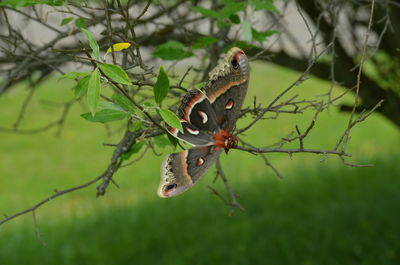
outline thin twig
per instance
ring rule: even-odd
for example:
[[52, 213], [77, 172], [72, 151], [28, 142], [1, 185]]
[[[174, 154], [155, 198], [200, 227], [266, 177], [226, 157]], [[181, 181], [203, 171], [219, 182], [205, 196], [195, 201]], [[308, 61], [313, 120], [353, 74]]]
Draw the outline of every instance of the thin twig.
[[239, 202], [237, 198], [237, 194], [234, 191], [228, 180], [225, 175], [222, 169], [221, 163], [220, 162], [220, 158], [218, 158], [216, 162], [216, 167], [218, 176], [220, 176], [224, 184], [229, 196], [230, 200], [229, 205], [232, 207], [230, 213], [229, 211], [229, 215], [232, 215], [236, 209], [240, 209], [240, 210], [244, 211], [244, 209]]

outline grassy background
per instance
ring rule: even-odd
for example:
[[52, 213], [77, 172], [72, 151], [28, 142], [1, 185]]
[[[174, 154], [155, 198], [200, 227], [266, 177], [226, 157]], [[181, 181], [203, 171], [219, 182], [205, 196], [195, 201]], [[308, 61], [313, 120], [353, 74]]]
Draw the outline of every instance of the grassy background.
[[[223, 167], [247, 211], [227, 217], [229, 209], [215, 196], [209, 195], [208, 184], [225, 193], [221, 182], [212, 185], [213, 169], [190, 191], [172, 199], [159, 199], [155, 193], [159, 179], [159, 168], [162, 158], [149, 153], [141, 162], [121, 170], [115, 177], [121, 189], [110, 186], [105, 197], [95, 198], [95, 186], [57, 199], [37, 211], [37, 220], [47, 246], [42, 246], [36, 236], [31, 215], [21, 217], [0, 227], [0, 265], [24, 264], [243, 264], [400, 264], [400, 174], [399, 153], [400, 135], [397, 128], [375, 113], [369, 120], [354, 129], [348, 149], [355, 155], [349, 160], [356, 163], [375, 164], [370, 168], [347, 168], [334, 156], [321, 163], [321, 156], [300, 154], [294, 155], [292, 161], [287, 155], [277, 154], [269, 155], [270, 160], [285, 177], [279, 180], [259, 157], [235, 150], [222, 157]], [[61, 189], [80, 184], [102, 173], [109, 161], [112, 149], [101, 144], [119, 141], [120, 134], [108, 137], [100, 124], [91, 124], [78, 116], [87, 110], [79, 104], [73, 108], [61, 137], [54, 137], [52, 131], [31, 136], [0, 133], [0, 213], [11, 214], [31, 206], [57, 189]], [[267, 103], [297, 78], [298, 74], [270, 65], [255, 63], [252, 67], [252, 77], [246, 104], [251, 104], [255, 95], [258, 102]], [[71, 83], [52, 81], [37, 90], [22, 128], [32, 128], [57, 118], [62, 109], [42, 104], [43, 100], [63, 101], [71, 97]], [[281, 116], [278, 120], [267, 119], [250, 130], [246, 136], [247, 140], [259, 146], [266, 146], [289, 134], [297, 123], [304, 131], [313, 115], [311, 112], [297, 116]], [[348, 115], [333, 108], [323, 113], [305, 143], [308, 148], [331, 148], [346, 127]], [[15, 110], [27, 92], [22, 86], [1, 98], [0, 125], [10, 127], [17, 116]], [[319, 95], [328, 90], [329, 84], [312, 78], [295, 89], [300, 98]], [[243, 127], [249, 120], [242, 120], [237, 127]], [[343, 100], [351, 103], [352, 97], [348, 96]], [[157, 150], [166, 154], [172, 149]]]

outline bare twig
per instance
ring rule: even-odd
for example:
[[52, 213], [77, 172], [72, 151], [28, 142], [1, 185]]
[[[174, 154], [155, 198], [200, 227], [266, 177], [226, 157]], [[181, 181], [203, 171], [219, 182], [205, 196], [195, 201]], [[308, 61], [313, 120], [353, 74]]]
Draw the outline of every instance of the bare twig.
[[343, 152], [334, 150], [330, 150], [310, 149], [291, 149], [271, 148], [255, 148], [240, 146], [233, 147], [233, 149], [235, 149], [245, 151], [252, 153], [285, 153], [290, 155], [296, 153], [310, 153], [326, 155], [330, 154], [333, 155], [350, 157], [353, 155]]
[[228, 215], [232, 215], [236, 209], [240, 209], [240, 210], [244, 211], [244, 209], [239, 202], [237, 198], [237, 194], [234, 191], [228, 180], [225, 175], [222, 169], [221, 162], [220, 164], [220, 159], [218, 158], [216, 163], [217, 175], [220, 176], [224, 184], [229, 196], [229, 204], [227, 205], [231, 206], [231, 210]]
[[251, 128], [259, 120], [273, 107], [275, 103], [279, 100], [286, 94], [294, 87], [299, 85], [301, 83], [306, 80], [310, 70], [320, 56], [326, 52], [329, 48], [331, 44], [329, 44], [324, 50], [317, 55], [316, 55], [315, 59], [311, 60], [310, 63], [306, 69], [290, 86], [285, 89], [273, 99], [269, 105], [262, 111], [259, 114], [255, 119], [246, 126], [244, 128], [240, 129], [236, 132], [236, 135], [239, 135], [244, 132]]
[[[365, 37], [359, 67], [357, 75], [356, 92], [352, 111], [349, 119], [347, 128], [343, 136], [338, 143], [336, 149], [341, 142], [342, 142], [342, 150], [345, 150], [347, 142], [348, 142], [351, 129], [355, 124], [353, 120], [356, 112], [356, 109], [359, 104], [359, 96], [361, 81], [361, 76], [364, 63], [366, 57], [368, 40], [369, 38], [370, 32], [372, 25], [372, 20], [374, 12], [375, 2], [375, 0], [372, 0], [371, 9], [369, 18], [368, 27]], [[374, 110], [378, 107], [379, 107], [382, 102], [381, 100], [373, 109]], [[370, 116], [369, 115], [362, 119], [364, 120], [366, 117]], [[361, 113], [360, 118], [362, 115]]]

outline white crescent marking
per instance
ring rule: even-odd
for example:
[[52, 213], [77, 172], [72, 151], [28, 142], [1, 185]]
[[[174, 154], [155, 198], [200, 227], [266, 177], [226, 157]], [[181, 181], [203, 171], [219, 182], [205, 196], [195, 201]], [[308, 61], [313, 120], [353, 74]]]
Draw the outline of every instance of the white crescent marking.
[[194, 135], [198, 135], [199, 133], [199, 131], [194, 129], [192, 129], [188, 127], [185, 128], [190, 134]]
[[225, 109], [229, 110], [233, 108], [234, 104], [234, 101], [231, 99], [230, 98], [225, 106]]
[[197, 161], [196, 164], [198, 166], [202, 166], [204, 163], [204, 159], [200, 157]]
[[[188, 121], [190, 121], [190, 117], [192, 110], [196, 104], [200, 103], [201, 102], [205, 99], [206, 99], [206, 95], [199, 91], [200, 94], [199, 99], [198, 99], [193, 102], [189, 102], [189, 108], [186, 107], [185, 109], [185, 113], [184, 118]], [[196, 97], [199, 95], [195, 96]]]
[[201, 117], [202, 121], [203, 124], [207, 123], [208, 119], [208, 117], [206, 113], [202, 111], [198, 111], [199, 116]]

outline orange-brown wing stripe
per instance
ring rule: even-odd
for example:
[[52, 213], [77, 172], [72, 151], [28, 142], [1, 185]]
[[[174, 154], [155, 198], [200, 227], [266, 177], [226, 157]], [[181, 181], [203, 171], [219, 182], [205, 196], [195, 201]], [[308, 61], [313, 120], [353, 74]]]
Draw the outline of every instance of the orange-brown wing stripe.
[[191, 186], [193, 183], [193, 181], [191, 177], [188, 173], [187, 168], [187, 158], [188, 152], [187, 150], [183, 152], [182, 151], [181, 160], [181, 164], [182, 172], [183, 176], [187, 179]]
[[199, 92], [199, 94], [192, 98], [188, 104], [187, 102], [187, 105], [184, 110], [184, 119], [187, 121], [189, 121], [189, 117], [192, 109], [195, 103], [199, 102], [204, 96], [205, 99], [205, 95], [203, 93]]
[[227, 84], [223, 87], [216, 91], [212, 94], [209, 96], [208, 96], [210, 103], [213, 103], [217, 97], [218, 97], [223, 94], [227, 91], [233, 86], [242, 84], [242, 83], [246, 82], [246, 79], [241, 79], [243, 80], [234, 81]]

